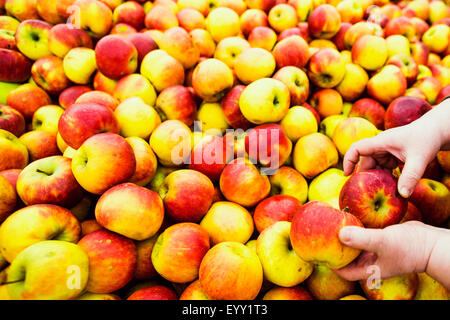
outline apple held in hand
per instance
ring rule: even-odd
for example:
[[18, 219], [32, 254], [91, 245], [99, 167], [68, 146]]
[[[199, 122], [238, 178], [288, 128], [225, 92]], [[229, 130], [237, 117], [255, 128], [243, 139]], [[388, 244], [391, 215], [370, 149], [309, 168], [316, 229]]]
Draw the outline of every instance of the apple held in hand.
[[339, 269], [344, 267], [350, 263], [359, 256], [360, 250], [349, 247], [342, 244], [339, 239], [339, 231], [345, 226], [353, 226], [364, 227], [358, 218], [349, 213], [340, 211], [325, 203], [320, 201], [312, 201], [302, 207], [298, 213], [293, 218], [290, 234], [292, 247], [297, 254], [302, 260], [326, 266], [333, 269]]
[[390, 172], [380, 169], [375, 169], [357, 173], [349, 178], [342, 188], [339, 201], [341, 210], [343, 210], [351, 213], [361, 220], [365, 227], [370, 228], [383, 228], [400, 222], [406, 212], [408, 203], [407, 200], [400, 196], [397, 190], [397, 181]]

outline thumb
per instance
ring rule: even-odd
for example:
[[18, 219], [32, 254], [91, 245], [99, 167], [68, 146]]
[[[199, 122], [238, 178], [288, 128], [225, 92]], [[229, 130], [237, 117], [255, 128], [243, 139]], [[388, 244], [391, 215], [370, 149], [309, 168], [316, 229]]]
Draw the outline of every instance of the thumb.
[[382, 229], [368, 229], [359, 227], [349, 226], [350, 227], [345, 227], [340, 230], [339, 236], [342, 243], [353, 248], [376, 253], [382, 245], [383, 239], [383, 233]]
[[405, 198], [409, 198], [413, 192], [417, 184], [423, 175], [426, 168], [427, 163], [423, 158], [418, 156], [408, 157], [406, 161], [400, 177], [398, 183], [398, 190], [401, 196]]

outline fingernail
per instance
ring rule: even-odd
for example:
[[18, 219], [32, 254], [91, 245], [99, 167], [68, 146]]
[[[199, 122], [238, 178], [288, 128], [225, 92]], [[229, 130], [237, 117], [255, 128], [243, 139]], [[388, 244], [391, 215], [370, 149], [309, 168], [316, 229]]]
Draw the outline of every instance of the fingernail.
[[410, 194], [410, 191], [407, 189], [409, 188], [403, 187], [400, 190], [400, 195], [405, 198], [409, 198]]
[[352, 230], [349, 228], [342, 228], [339, 235], [341, 241], [345, 243], [347, 243], [351, 241], [352, 235]]

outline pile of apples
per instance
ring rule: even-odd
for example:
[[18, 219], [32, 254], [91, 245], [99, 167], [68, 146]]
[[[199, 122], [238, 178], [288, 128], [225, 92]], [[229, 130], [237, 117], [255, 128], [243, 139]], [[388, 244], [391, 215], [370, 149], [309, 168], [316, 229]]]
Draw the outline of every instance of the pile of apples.
[[337, 235], [344, 225], [378, 228], [413, 220], [447, 228], [450, 215], [450, 152], [441, 152], [430, 165], [409, 201], [397, 194], [397, 179], [400, 167], [392, 172], [376, 169], [344, 176], [341, 160], [353, 143], [418, 119], [450, 93], [450, 7], [442, 0], [393, 1], [379, 0], [160, 0], [150, 1], [96, 0], [0, 0], [0, 271], [0, 299], [178, 299], [189, 300], [214, 299], [248, 300], [253, 299], [449, 299], [448, 290], [424, 273], [404, 275], [384, 280], [374, 289], [366, 281], [350, 282], [332, 272], [351, 263], [361, 252], [343, 245]]

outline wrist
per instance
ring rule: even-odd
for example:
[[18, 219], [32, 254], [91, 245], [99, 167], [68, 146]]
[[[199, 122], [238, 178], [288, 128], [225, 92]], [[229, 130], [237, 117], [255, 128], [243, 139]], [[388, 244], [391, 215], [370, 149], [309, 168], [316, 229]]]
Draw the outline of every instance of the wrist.
[[445, 279], [449, 277], [445, 277], [450, 269], [450, 230], [438, 229], [438, 231], [434, 231], [437, 238], [432, 248], [424, 271], [431, 277], [436, 280], [440, 279], [444, 279], [447, 283], [442, 283], [445, 287], [450, 288], [450, 279]]

